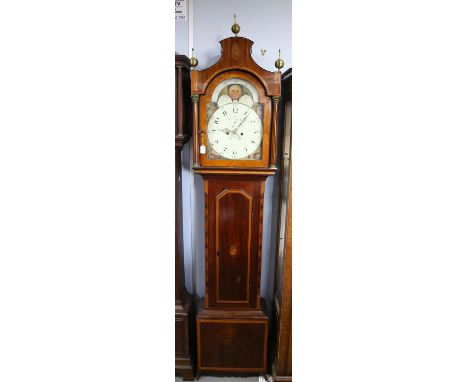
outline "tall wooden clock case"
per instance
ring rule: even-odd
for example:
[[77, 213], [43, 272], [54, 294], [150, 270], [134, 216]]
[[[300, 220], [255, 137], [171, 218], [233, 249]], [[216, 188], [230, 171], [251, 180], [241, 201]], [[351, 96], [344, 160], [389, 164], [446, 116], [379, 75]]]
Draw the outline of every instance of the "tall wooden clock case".
[[191, 70], [191, 87], [193, 112], [194, 160], [193, 171], [203, 177], [204, 184], [205, 278], [205, 297], [199, 302], [196, 320], [198, 369], [200, 373], [267, 373], [267, 359], [268, 318], [260, 292], [264, 190], [266, 178], [276, 172], [278, 103], [281, 92], [281, 71], [270, 72], [257, 65], [251, 56], [252, 40], [236, 36], [240, 28], [235, 23], [232, 28], [235, 36], [220, 41], [222, 52], [219, 62], [204, 70]]

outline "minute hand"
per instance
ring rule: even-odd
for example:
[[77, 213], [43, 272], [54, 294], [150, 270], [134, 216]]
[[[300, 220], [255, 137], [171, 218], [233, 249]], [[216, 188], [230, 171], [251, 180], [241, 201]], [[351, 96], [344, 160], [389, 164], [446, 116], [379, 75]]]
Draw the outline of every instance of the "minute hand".
[[244, 117], [239, 124], [233, 131], [236, 135], [238, 129], [240, 128], [240, 127], [245, 121], [249, 116], [248, 115]]

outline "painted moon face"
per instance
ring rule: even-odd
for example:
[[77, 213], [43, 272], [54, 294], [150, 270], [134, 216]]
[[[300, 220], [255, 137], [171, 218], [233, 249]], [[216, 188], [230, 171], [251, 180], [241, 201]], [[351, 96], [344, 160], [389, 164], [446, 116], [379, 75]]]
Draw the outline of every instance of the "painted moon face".
[[229, 97], [233, 100], [239, 100], [239, 99], [242, 95], [242, 88], [241, 86], [237, 84], [233, 84], [228, 87], [228, 93]]

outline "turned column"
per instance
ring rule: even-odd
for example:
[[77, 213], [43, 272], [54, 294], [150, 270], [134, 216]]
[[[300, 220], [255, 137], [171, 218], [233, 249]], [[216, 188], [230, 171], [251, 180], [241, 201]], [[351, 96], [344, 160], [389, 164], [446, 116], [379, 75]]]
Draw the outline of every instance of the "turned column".
[[198, 167], [199, 163], [199, 118], [198, 114], [199, 106], [199, 95], [193, 95], [191, 96], [192, 102], [193, 124], [193, 138], [194, 142], [193, 147], [193, 165]]

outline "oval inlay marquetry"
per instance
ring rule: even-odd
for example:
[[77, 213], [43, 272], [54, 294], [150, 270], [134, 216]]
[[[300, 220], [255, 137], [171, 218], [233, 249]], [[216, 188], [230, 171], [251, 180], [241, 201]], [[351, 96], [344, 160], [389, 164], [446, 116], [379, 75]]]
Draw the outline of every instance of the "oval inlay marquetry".
[[231, 245], [229, 249], [229, 254], [234, 257], [235, 256], [237, 255], [237, 248], [233, 245]]

